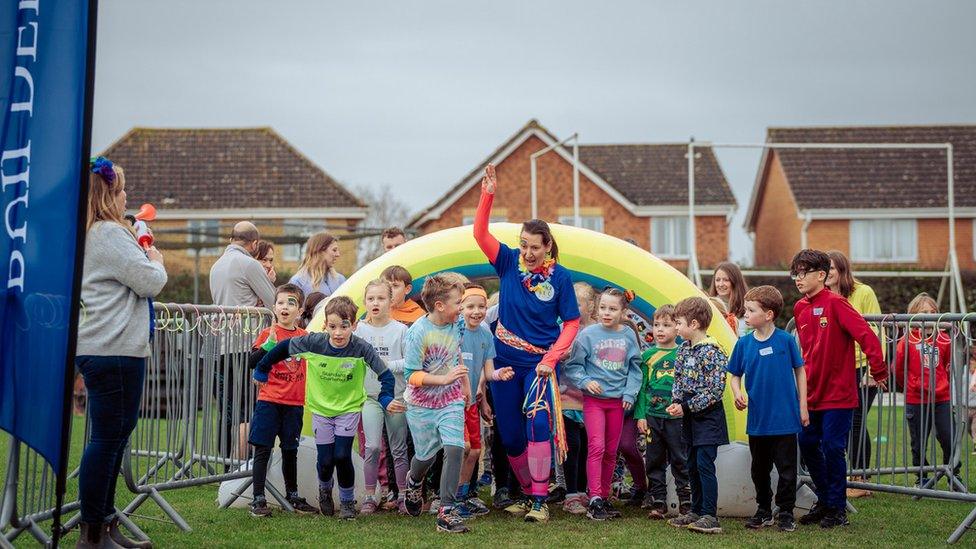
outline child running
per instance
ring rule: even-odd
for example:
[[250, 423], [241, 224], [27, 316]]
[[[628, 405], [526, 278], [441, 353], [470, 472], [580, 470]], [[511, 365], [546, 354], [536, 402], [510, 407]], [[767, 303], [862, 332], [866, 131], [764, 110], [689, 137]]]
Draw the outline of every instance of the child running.
[[477, 485], [473, 485], [469, 482], [480, 459], [482, 446], [481, 433], [481, 405], [485, 403], [484, 391], [486, 379], [499, 380], [508, 380], [514, 376], [511, 368], [503, 368], [496, 371], [493, 366], [495, 351], [492, 332], [483, 322], [487, 308], [488, 295], [482, 286], [472, 283], [466, 283], [461, 302], [461, 313], [466, 326], [461, 339], [461, 354], [463, 363], [468, 371], [469, 387], [477, 388], [475, 400], [466, 405], [464, 418], [465, 428], [465, 454], [460, 476], [461, 480], [455, 500], [456, 504], [463, 505], [475, 516], [487, 514], [490, 510], [477, 496]]
[[[270, 517], [272, 512], [265, 499], [265, 490], [267, 471], [275, 439], [278, 438], [281, 451], [281, 465], [288, 503], [301, 515], [319, 512], [298, 495], [297, 478], [297, 455], [303, 420], [305, 397], [306, 366], [304, 360], [288, 358], [273, 364], [267, 383], [261, 385], [250, 424], [249, 442], [254, 448], [254, 458], [252, 467], [253, 495], [250, 512], [254, 517]], [[296, 325], [302, 315], [303, 291], [292, 283], [277, 287], [274, 306], [275, 322], [269, 327], [261, 331], [255, 341], [248, 361], [249, 367], [254, 368], [269, 350], [279, 343], [307, 333]]]
[[725, 386], [726, 355], [714, 340], [705, 334], [712, 320], [712, 306], [705, 298], [689, 297], [676, 304], [674, 314], [677, 333], [684, 341], [680, 347], [676, 359], [671, 404], [665, 409], [670, 416], [683, 418], [685, 440], [690, 449], [688, 464], [692, 496], [691, 512], [669, 520], [669, 524], [703, 533], [715, 534], [723, 532], [717, 517], [718, 485], [715, 468], [715, 462], [718, 447], [729, 443], [725, 412], [722, 397]]
[[636, 331], [624, 325], [624, 314], [635, 295], [630, 291], [625, 292], [615, 288], [608, 288], [601, 294], [598, 310], [599, 323], [590, 326], [581, 331], [573, 345], [572, 351], [564, 366], [567, 376], [583, 393], [584, 420], [588, 437], [587, 474], [589, 494], [588, 518], [599, 521], [621, 516], [609, 502], [611, 484], [625, 411], [632, 408], [641, 384], [640, 351]]
[[[383, 441], [383, 431], [385, 426], [394, 465], [396, 484], [399, 490], [397, 508], [401, 514], [407, 514], [404, 502], [406, 483], [406, 476], [409, 465], [407, 454], [407, 443], [408, 429], [404, 414], [387, 412], [377, 400], [381, 389], [379, 379], [373, 371], [369, 369], [366, 373], [366, 385], [367, 399], [363, 405], [362, 418], [365, 447], [364, 463], [365, 497], [359, 513], [366, 515], [374, 513], [379, 509], [376, 492]], [[395, 379], [394, 397], [400, 404], [405, 387], [403, 351], [407, 326], [390, 318], [390, 308], [393, 295], [391, 285], [385, 280], [377, 279], [368, 283], [365, 290], [364, 303], [366, 314], [365, 320], [358, 323], [354, 333], [372, 346], [385, 362]]]
[[466, 367], [461, 364], [460, 336], [464, 326], [457, 323], [463, 287], [454, 277], [441, 273], [426, 278], [420, 297], [430, 312], [416, 321], [407, 332], [405, 374], [408, 383], [404, 396], [407, 406], [407, 418], [415, 449], [407, 480], [406, 509], [411, 516], [420, 516], [423, 504], [422, 482], [441, 448], [444, 452], [443, 468], [440, 478], [440, 503], [436, 524], [437, 530], [450, 533], [463, 533], [469, 531], [459, 509], [454, 506], [454, 498], [459, 482], [464, 450], [464, 407], [470, 393]]
[[412, 287], [412, 277], [407, 269], [399, 265], [393, 265], [388, 267], [381, 273], [380, 278], [387, 281], [391, 286], [393, 295], [391, 307], [391, 315], [393, 319], [404, 324], [408, 327], [425, 314], [424, 310], [414, 301], [408, 298]]
[[[796, 497], [797, 467], [797, 433], [809, 423], [806, 395], [806, 375], [799, 349], [793, 336], [775, 327], [774, 320], [783, 308], [783, 295], [773, 286], [760, 286], [747, 291], [744, 298], [745, 322], [752, 332], [741, 337], [733, 349], [727, 368], [731, 377], [731, 388], [735, 398], [735, 407], [740, 410], [748, 409], [746, 430], [752, 459], [751, 473], [756, 492], [757, 512], [745, 524], [746, 528], [757, 529], [777, 524], [780, 531], [792, 532], [796, 526], [793, 513]], [[775, 519], [772, 514], [772, 494], [770, 484], [770, 474], [775, 464], [778, 475], [776, 502], [778, 513]], [[745, 376], [745, 394], [742, 390], [742, 376]]]
[[[929, 466], [927, 455], [928, 441], [933, 429], [943, 454], [942, 464], [951, 463], [952, 455], [953, 424], [950, 391], [950, 377], [952, 354], [952, 338], [943, 330], [933, 330], [935, 323], [916, 322], [904, 337], [898, 341], [896, 350], [895, 377], [904, 388], [905, 400], [905, 417], [908, 424], [913, 465], [917, 467]], [[907, 313], [913, 315], [938, 314], [938, 305], [927, 293], [920, 293], [910, 302]], [[927, 475], [920, 469], [915, 482], [920, 486], [929, 488]]]
[[319, 499], [320, 513], [331, 517], [335, 512], [332, 496], [333, 488], [333, 472], [337, 472], [340, 495], [339, 519], [354, 519], [356, 515], [354, 500], [354, 485], [355, 475], [352, 459], [352, 444], [361, 416], [362, 405], [367, 399], [364, 383], [367, 367], [377, 375], [381, 387], [377, 399], [383, 408], [392, 413], [404, 411], [403, 405], [393, 400], [395, 379], [372, 346], [353, 334], [359, 309], [347, 296], [335, 296], [324, 307], [326, 332], [310, 334], [281, 342], [268, 352], [257, 365], [253, 377], [260, 385], [267, 382], [272, 365], [290, 356], [306, 359], [307, 375], [305, 402], [312, 412], [313, 431], [316, 440], [319, 482]]
[[635, 406], [634, 417], [638, 419], [638, 430], [649, 437], [645, 454], [646, 469], [648, 478], [648, 491], [645, 504], [649, 510], [648, 518], [662, 520], [668, 513], [666, 472], [669, 462], [677, 493], [679, 515], [687, 515], [691, 510], [691, 495], [687, 466], [688, 452], [683, 433], [683, 420], [671, 417], [666, 408], [671, 405], [674, 380], [674, 365], [677, 357], [678, 347], [676, 342], [677, 332], [674, 317], [674, 307], [668, 303], [655, 310], [653, 318], [653, 332], [655, 344], [642, 354], [642, 384]]

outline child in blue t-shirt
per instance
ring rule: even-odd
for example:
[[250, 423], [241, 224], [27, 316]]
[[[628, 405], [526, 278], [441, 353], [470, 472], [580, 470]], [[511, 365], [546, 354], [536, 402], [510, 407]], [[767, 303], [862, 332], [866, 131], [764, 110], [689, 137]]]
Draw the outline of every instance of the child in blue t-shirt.
[[[751, 473], [756, 492], [757, 513], [745, 523], [747, 528], [756, 529], [777, 524], [781, 531], [795, 531], [793, 512], [796, 498], [797, 464], [797, 433], [809, 423], [806, 398], [806, 375], [801, 355], [795, 339], [785, 331], [776, 328], [773, 321], [783, 308], [783, 296], [773, 286], [761, 286], [749, 290], [745, 296], [745, 321], [754, 331], [742, 337], [735, 346], [727, 366], [737, 409], [742, 410], [748, 408], [747, 431], [752, 459]], [[774, 520], [771, 510], [772, 497], [770, 475], [774, 463], [779, 476], [775, 500], [780, 512]], [[740, 386], [745, 375], [745, 394]]]

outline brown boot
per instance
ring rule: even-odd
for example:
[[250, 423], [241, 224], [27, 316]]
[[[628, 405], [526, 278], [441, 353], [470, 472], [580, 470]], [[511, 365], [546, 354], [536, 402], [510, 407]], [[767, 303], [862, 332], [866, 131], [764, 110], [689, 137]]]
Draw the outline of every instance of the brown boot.
[[80, 538], [76, 545], [76, 549], [122, 549], [122, 547], [116, 543], [109, 537], [107, 524], [103, 523], [86, 523], [82, 522], [80, 525]]
[[[868, 497], [872, 496], [873, 492], [864, 489], [848, 487], [846, 491], [846, 497], [849, 499], [854, 499]], [[858, 482], [863, 482], [865, 481], [864, 477], [850, 477], [849, 481]]]
[[124, 548], [131, 549], [152, 549], [153, 545], [151, 541], [137, 541], [129, 538], [120, 530], [118, 518], [113, 518], [109, 524], [108, 533], [112, 541]]

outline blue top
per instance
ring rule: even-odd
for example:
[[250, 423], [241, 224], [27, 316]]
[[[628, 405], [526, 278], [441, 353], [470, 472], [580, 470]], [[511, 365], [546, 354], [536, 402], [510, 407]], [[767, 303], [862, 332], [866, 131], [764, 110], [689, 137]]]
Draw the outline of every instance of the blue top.
[[789, 333], [776, 328], [769, 338], [760, 342], [753, 332], [741, 337], [735, 345], [726, 369], [731, 375], [744, 378], [745, 390], [748, 396], [747, 421], [747, 434], [755, 436], [794, 434], [801, 431], [799, 402], [794, 370], [804, 365], [796, 340]]
[[578, 334], [574, 342], [570, 356], [563, 365], [564, 372], [571, 382], [587, 394], [586, 385], [591, 381], [597, 381], [601, 387], [601, 395], [591, 395], [600, 398], [621, 398], [625, 401], [633, 404], [642, 382], [641, 351], [635, 333], [628, 327], [622, 326], [617, 330], [608, 329], [601, 324], [595, 324], [586, 327]]
[[461, 354], [464, 364], [468, 369], [468, 373], [472, 395], [476, 394], [486, 360], [495, 359], [496, 353], [493, 340], [493, 334], [487, 326], [480, 324], [474, 331], [466, 327], [461, 337]]
[[309, 275], [305, 272], [300, 270], [289, 279], [289, 283], [294, 284], [300, 288], [306, 296], [314, 292], [321, 292], [327, 297], [331, 296], [346, 280], [345, 276], [332, 270], [330, 270], [326, 277], [321, 281], [317, 287], [312, 287]]
[[[494, 266], [500, 280], [499, 323], [515, 335], [536, 346], [547, 349], [556, 341], [561, 331], [559, 320], [565, 321], [578, 319], [580, 315], [569, 271], [557, 263], [543, 291], [531, 292], [523, 285], [519, 267], [519, 250], [501, 244]], [[514, 348], [496, 339], [495, 346], [498, 362], [506, 366], [535, 368], [541, 359], [540, 355]]]

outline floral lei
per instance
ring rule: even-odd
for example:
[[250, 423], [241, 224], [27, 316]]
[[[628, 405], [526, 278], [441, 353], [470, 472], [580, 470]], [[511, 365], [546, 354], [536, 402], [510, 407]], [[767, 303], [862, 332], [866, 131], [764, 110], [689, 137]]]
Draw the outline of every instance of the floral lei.
[[543, 262], [541, 267], [536, 271], [529, 271], [520, 254], [519, 259], [518, 267], [523, 286], [531, 292], [535, 293], [541, 290], [544, 284], [546, 284], [554, 271], [556, 260], [552, 258], [546, 258]]

